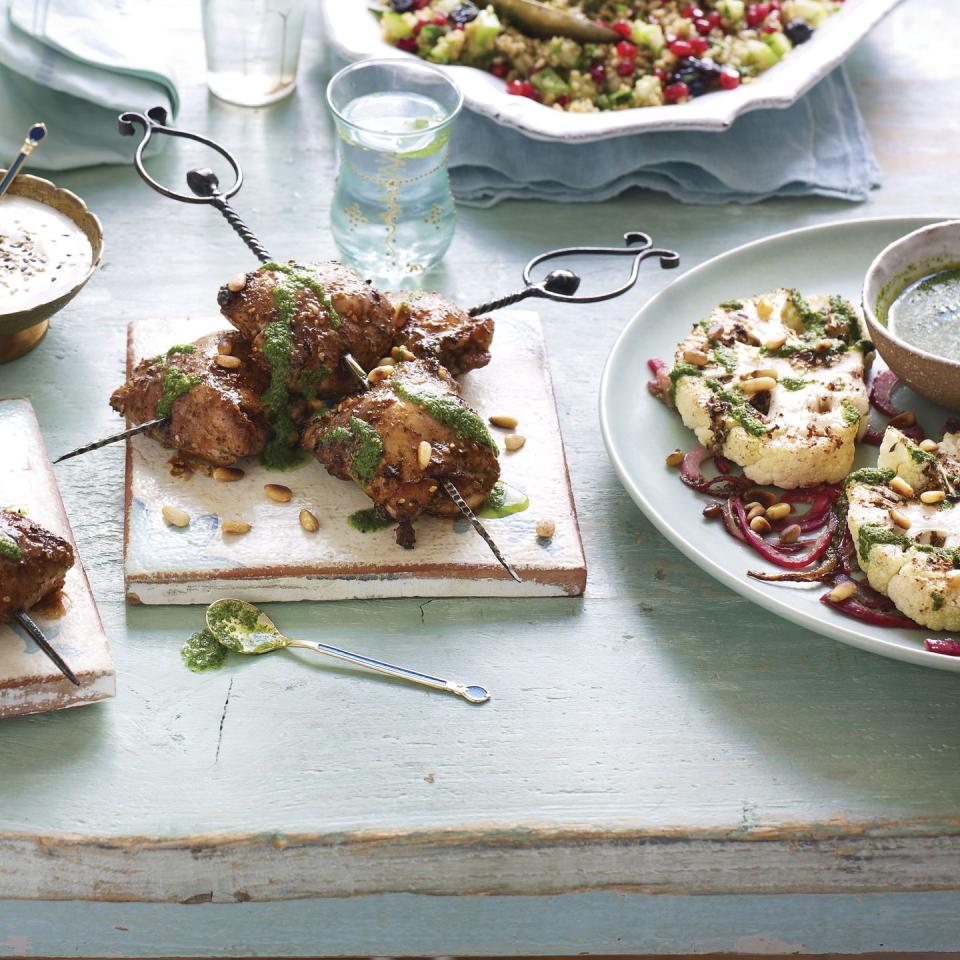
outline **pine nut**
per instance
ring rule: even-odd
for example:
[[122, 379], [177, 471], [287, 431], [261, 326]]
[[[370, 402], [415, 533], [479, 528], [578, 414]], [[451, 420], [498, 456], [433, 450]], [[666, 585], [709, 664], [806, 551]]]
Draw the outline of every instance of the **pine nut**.
[[391, 360], [395, 362], [410, 361], [415, 359], [415, 355], [406, 347], [401, 345], [393, 347], [391, 351]]
[[490, 424], [493, 426], [506, 429], [514, 429], [517, 427], [519, 420], [515, 417], [504, 415], [493, 415], [488, 418]]
[[891, 519], [895, 524], [903, 529], [910, 529], [912, 524], [908, 517], [895, 508], [890, 508], [889, 515]]
[[889, 421], [888, 425], [896, 428], [911, 427], [916, 424], [916, 415], [911, 411], [904, 411], [894, 417]]
[[214, 479], [223, 482], [233, 482], [238, 481], [243, 478], [245, 474], [242, 469], [231, 467], [216, 467], [212, 475]]
[[739, 386], [742, 393], [749, 395], [771, 390], [776, 386], [776, 380], [770, 377], [760, 377], [742, 381]]
[[921, 493], [920, 500], [925, 504], [937, 504], [943, 502], [946, 496], [944, 491], [938, 490], [932, 490]]
[[307, 407], [312, 411], [318, 411], [324, 409], [326, 405], [324, 401], [317, 399], [307, 400]]
[[931, 453], [939, 451], [939, 444], [931, 439], [925, 439], [919, 443], [919, 448], [925, 452]]
[[711, 503], [704, 507], [702, 513], [705, 518], [713, 520], [718, 518], [722, 515], [723, 509], [720, 503]]
[[391, 357], [381, 358], [378, 362], [377, 366], [392, 366], [394, 361]]
[[182, 528], [189, 526], [190, 522], [190, 516], [184, 509], [169, 505], [162, 506], [162, 517], [167, 525]]
[[778, 371], [772, 368], [767, 368], [763, 369], [754, 370], [751, 375], [752, 378], [760, 378], [767, 377], [778, 381]]
[[516, 451], [520, 449], [525, 445], [526, 437], [518, 434], [509, 434], [504, 439], [504, 444], [507, 450], [512, 451]]
[[754, 500], [745, 504], [744, 510], [748, 513], [758, 508], [765, 508], [766, 504], [758, 500]]
[[684, 351], [683, 355], [683, 359], [687, 362], [696, 366], [701, 367], [706, 366], [709, 362], [709, 357], [702, 351], [694, 349]]
[[756, 301], [756, 308], [758, 316], [762, 319], [766, 319], [770, 317], [773, 311], [773, 305], [766, 298], [762, 297]]
[[766, 515], [770, 520], [781, 520], [788, 516], [792, 510], [791, 504], [787, 503], [779, 503], [767, 508]]
[[271, 483], [264, 486], [264, 492], [268, 498], [276, 502], [284, 503], [289, 502], [292, 498], [292, 490], [288, 487], [284, 485]]
[[779, 536], [780, 542], [789, 544], [797, 541], [802, 533], [802, 529], [799, 524], [792, 524], [783, 529]]
[[371, 370], [368, 375], [368, 380], [372, 385], [383, 381], [391, 376], [395, 368], [391, 365], [380, 365]]
[[429, 441], [421, 440], [418, 446], [418, 463], [421, 470], [426, 470], [431, 461], [433, 449]]
[[779, 337], [768, 340], [763, 343], [764, 350], [776, 350], [785, 345], [788, 336], [784, 335]]
[[723, 335], [724, 331], [724, 325], [719, 322], [715, 322], [708, 327], [707, 332], [707, 338], [711, 341], [715, 341]]
[[238, 292], [246, 288], [247, 282], [247, 277], [245, 273], [238, 273], [231, 277], [227, 282], [226, 287], [232, 292]]
[[825, 394], [818, 397], [817, 400], [817, 411], [820, 413], [827, 413], [831, 411], [833, 407], [833, 398], [829, 395]]
[[232, 354], [232, 341], [228, 339], [219, 341], [217, 349], [219, 355], [228, 355]]
[[747, 513], [747, 520], [750, 522], [757, 518], [762, 518], [765, 514], [765, 509], [762, 505], [758, 504]]
[[899, 476], [895, 476], [890, 483], [891, 488], [896, 492], [904, 497], [911, 498], [914, 496], [914, 490], [911, 484]]
[[749, 526], [754, 532], [762, 535], [770, 532], [771, 526], [765, 518], [761, 516], [756, 516], [750, 521]]
[[227, 369], [236, 369], [240, 367], [241, 363], [240, 359], [231, 355], [218, 353], [214, 359], [216, 364], [222, 368]]
[[248, 534], [252, 528], [250, 524], [245, 522], [232, 520], [224, 520], [221, 525], [221, 529], [224, 534], [236, 536]]
[[666, 456], [665, 463], [667, 467], [675, 468], [681, 465], [685, 456], [684, 452], [678, 448]]
[[299, 514], [299, 521], [302, 528], [308, 532], [316, 532], [320, 526], [318, 518], [311, 512], [303, 508]]
[[858, 588], [856, 583], [852, 581], [847, 581], [835, 587], [829, 594], [830, 599], [835, 602], [841, 602], [851, 598], [856, 593]]
[[821, 353], [829, 351], [833, 347], [833, 342], [829, 339], [824, 338], [817, 341], [815, 345], [815, 351]]
[[754, 489], [749, 491], [748, 495], [752, 498], [751, 503], [747, 506], [752, 506], [758, 502], [764, 506], [769, 507], [777, 503], [779, 499], [778, 496], [771, 491], [760, 489]]
[[536, 534], [539, 539], [549, 540], [553, 538], [556, 528], [555, 520], [549, 519], [538, 522], [536, 526]]

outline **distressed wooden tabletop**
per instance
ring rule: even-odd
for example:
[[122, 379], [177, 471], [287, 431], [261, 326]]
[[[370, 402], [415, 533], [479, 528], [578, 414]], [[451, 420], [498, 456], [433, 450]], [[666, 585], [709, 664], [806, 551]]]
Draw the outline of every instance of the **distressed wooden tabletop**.
[[[202, 622], [200, 608], [135, 608], [124, 604], [121, 562], [123, 450], [115, 446], [56, 469], [116, 659], [119, 695], [110, 703], [0, 725], [0, 955], [467, 954], [630, 952], [945, 950], [960, 947], [960, 690], [955, 676], [869, 656], [782, 621], [715, 584], [657, 535], [619, 486], [600, 442], [596, 396], [603, 359], [628, 316], [673, 277], [648, 264], [639, 288], [622, 300], [577, 311], [552, 304], [541, 308], [590, 574], [584, 599], [382, 601], [289, 604], [270, 611], [287, 631], [489, 685], [496, 699], [484, 708], [284, 653], [198, 677], [183, 669], [178, 646]], [[455, 243], [432, 284], [468, 304], [517, 286], [521, 264], [547, 246], [614, 242], [627, 229], [641, 229], [680, 251], [686, 268], [738, 244], [791, 227], [859, 216], [957, 212], [960, 116], [948, 103], [957, 88], [951, 0], [908, 0], [851, 57], [852, 76], [884, 170], [884, 187], [862, 205], [815, 199], [726, 207], [687, 206], [641, 192], [605, 204], [566, 206], [514, 202], [486, 211], [461, 209]], [[0, 394], [31, 396], [53, 454], [116, 429], [106, 396], [123, 378], [125, 325], [140, 317], [210, 315], [218, 284], [251, 261], [212, 211], [172, 205], [144, 188], [130, 168], [100, 168], [57, 176], [101, 216], [107, 241], [103, 267], [34, 353], [0, 370]], [[178, 37], [184, 106], [179, 125], [204, 131], [240, 152], [248, 179], [236, 206], [276, 250], [319, 259], [336, 254], [327, 226], [334, 167], [319, 39], [308, 36], [298, 94], [267, 110], [244, 110], [209, 99], [203, 84], [198, 16], [187, 3]], [[160, 157], [155, 169], [175, 175], [194, 164], [186, 149]], [[620, 277], [616, 261], [593, 265], [599, 285]]]

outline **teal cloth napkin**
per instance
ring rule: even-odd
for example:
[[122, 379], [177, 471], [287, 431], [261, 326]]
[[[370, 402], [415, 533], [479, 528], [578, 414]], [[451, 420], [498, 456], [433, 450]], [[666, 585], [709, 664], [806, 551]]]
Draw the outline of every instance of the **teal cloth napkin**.
[[17, 152], [30, 123], [43, 120], [49, 128], [49, 140], [31, 157], [30, 169], [60, 170], [96, 164], [129, 162], [130, 144], [117, 135], [116, 118], [120, 112], [162, 104], [174, 117], [180, 105], [174, 75], [164, 55], [167, 45], [157, 41], [159, 26], [154, 18], [162, 12], [162, 4], [119, 2], [115, 0], [0, 0], [0, 166], [8, 162]]
[[752, 203], [769, 197], [819, 195], [861, 202], [880, 181], [880, 174], [860, 112], [845, 72], [840, 67], [791, 106], [781, 110], [760, 110], [740, 116], [726, 132], [653, 132], [587, 144], [567, 144], [534, 140], [466, 110], [458, 120], [450, 152], [451, 183], [458, 203], [486, 208], [511, 198], [574, 202], [603, 201], [636, 186], [663, 192], [680, 201], [705, 204]]

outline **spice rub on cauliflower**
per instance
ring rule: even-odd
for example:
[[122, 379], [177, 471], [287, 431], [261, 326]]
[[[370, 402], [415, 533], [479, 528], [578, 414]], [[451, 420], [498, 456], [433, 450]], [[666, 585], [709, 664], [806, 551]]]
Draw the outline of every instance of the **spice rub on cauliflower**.
[[872, 587], [887, 595], [901, 612], [923, 626], [938, 630], [960, 630], [960, 433], [947, 433], [939, 444], [926, 440], [919, 446], [894, 427], [888, 427], [882, 441], [876, 469], [857, 470], [847, 479], [848, 527], [857, 549], [858, 559]]
[[740, 301], [727, 301], [719, 306], [678, 345], [668, 389], [664, 381], [661, 399], [674, 403], [686, 426], [690, 427], [704, 446], [739, 464], [748, 478], [759, 484], [771, 484], [787, 489], [841, 481], [851, 469], [857, 440], [866, 432], [869, 407], [865, 378], [865, 355], [873, 346], [863, 339], [859, 311], [843, 297], [817, 295], [807, 299], [795, 290], [782, 289]]

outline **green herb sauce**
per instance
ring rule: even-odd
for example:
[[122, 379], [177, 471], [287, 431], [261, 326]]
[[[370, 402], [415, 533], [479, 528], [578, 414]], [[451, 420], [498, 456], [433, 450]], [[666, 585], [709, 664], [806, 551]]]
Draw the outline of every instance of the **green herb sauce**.
[[307, 400], [316, 400], [323, 383], [329, 378], [332, 372], [329, 367], [322, 365], [315, 369], [301, 371], [296, 382], [296, 389]]
[[356, 511], [346, 519], [350, 526], [359, 533], [367, 533], [385, 529], [394, 525], [395, 521], [380, 515], [375, 507]]
[[717, 345], [713, 351], [713, 355], [717, 363], [725, 369], [727, 373], [733, 373], [737, 364], [736, 354], [729, 348], [722, 345]]
[[944, 605], [945, 601], [945, 597], [940, 594], [932, 594], [932, 607], [933, 611], [939, 611]]
[[155, 413], [156, 418], [166, 418], [170, 416], [173, 403], [182, 396], [186, 394], [201, 381], [199, 377], [185, 374], [176, 366], [170, 366], [164, 376], [161, 395], [156, 404]]
[[912, 460], [919, 465], [936, 460], [936, 458], [934, 454], [921, 450], [918, 446], [911, 444], [906, 444], [907, 450]]
[[498, 480], [483, 506], [477, 512], [477, 516], [486, 519], [499, 519], [528, 510], [530, 503], [529, 497], [521, 491], [502, 481]]
[[768, 427], [756, 414], [743, 396], [724, 389], [720, 383], [714, 380], [708, 380], [707, 384], [725, 408], [724, 412], [747, 432], [754, 436], [764, 436], [768, 431]]
[[1, 535], [0, 536], [0, 558], [17, 562], [22, 559], [22, 552], [20, 547], [13, 540]]
[[722, 309], [730, 311], [731, 310], [739, 310], [743, 308], [743, 302], [736, 300], [729, 300], [720, 303], [719, 305]]
[[217, 605], [215, 609], [208, 612], [208, 618], [209, 624], [218, 642], [229, 647], [236, 647], [236, 643], [231, 643], [229, 639], [231, 624], [236, 623], [244, 631], [249, 633], [256, 632], [259, 621], [259, 613], [237, 601], [226, 601]]
[[228, 655], [228, 651], [209, 630], [203, 630], [194, 634], [185, 642], [180, 651], [184, 664], [193, 672], [199, 673], [218, 669], [224, 665]]
[[844, 482], [844, 486], [847, 487], [854, 483], [858, 483], [868, 485], [877, 485], [889, 483], [895, 475], [894, 471], [890, 469], [870, 468], [861, 468], [849, 474]]
[[171, 358], [176, 355], [191, 354], [195, 353], [197, 349], [196, 344], [178, 344], [169, 348], [166, 354], [166, 358]]
[[890, 331], [908, 343], [947, 359], [960, 360], [960, 267], [956, 266], [923, 277], [905, 287], [889, 307], [886, 320]]
[[324, 287], [309, 268], [271, 262], [263, 265], [262, 270], [269, 270], [279, 272], [285, 275], [289, 284], [293, 289], [304, 288], [311, 290], [320, 301], [329, 318], [331, 327], [335, 330], [339, 330], [342, 325], [342, 320], [335, 308]]
[[785, 377], [779, 380], [780, 385], [789, 391], [795, 392], [803, 389], [813, 381], [796, 378]]
[[351, 471], [355, 478], [367, 483], [373, 475], [382, 458], [384, 449], [382, 439], [376, 429], [364, 421], [356, 417], [351, 417], [349, 428], [341, 426], [332, 428], [318, 438], [317, 443], [324, 445], [331, 443], [351, 443], [355, 445], [351, 466]]
[[844, 421], [850, 424], [860, 423], [861, 415], [855, 404], [847, 398], [843, 398], [841, 402], [841, 408]]
[[862, 333], [860, 322], [856, 313], [844, 298], [838, 295], [831, 295], [828, 300], [830, 313], [833, 318], [843, 321], [847, 326], [847, 338], [850, 343], [860, 340]]
[[872, 524], [865, 524], [858, 530], [858, 554], [863, 562], [867, 562], [872, 547], [877, 544], [893, 545], [905, 550], [911, 545], [910, 539], [887, 528]]
[[405, 386], [400, 379], [390, 378], [394, 392], [402, 399], [422, 407], [432, 418], [454, 430], [458, 437], [474, 441], [486, 445], [498, 456], [499, 450], [489, 431], [481, 418], [454, 397], [431, 392], [427, 390], [412, 390]]
[[685, 376], [698, 377], [702, 376], [701, 370], [694, 365], [686, 362], [682, 362], [675, 365], [668, 375], [671, 383], [670, 394], [671, 398], [675, 398], [677, 388], [679, 380]]

